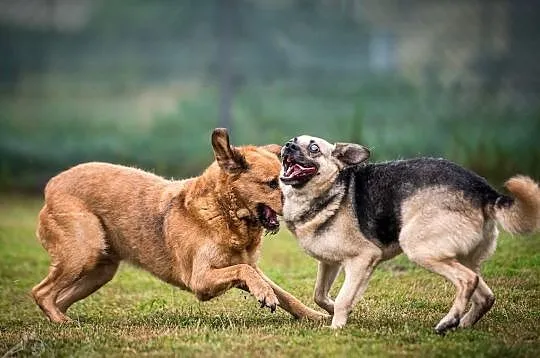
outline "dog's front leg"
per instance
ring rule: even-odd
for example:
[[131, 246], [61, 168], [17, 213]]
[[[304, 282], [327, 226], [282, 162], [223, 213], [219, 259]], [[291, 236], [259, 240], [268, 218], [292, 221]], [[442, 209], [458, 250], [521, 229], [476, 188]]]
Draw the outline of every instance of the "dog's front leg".
[[329, 296], [329, 292], [341, 268], [341, 264], [332, 264], [323, 262], [319, 262], [316, 283], [314, 293], [314, 299], [315, 303], [332, 315], [334, 312], [334, 304], [333, 300]]
[[269, 278], [257, 267], [256, 270], [265, 281], [271, 286], [279, 301], [279, 306], [289, 313], [294, 317], [300, 319], [307, 318], [313, 320], [320, 320], [325, 319], [330, 317], [329, 315], [323, 314], [316, 311], [306, 306], [300, 301], [295, 297], [283, 289], [275, 283]]
[[368, 282], [372, 272], [380, 260], [380, 255], [370, 254], [367, 250], [360, 255], [347, 260], [343, 264], [345, 275], [344, 283], [339, 292], [336, 298], [334, 306], [334, 314], [332, 321], [331, 328], [340, 328], [344, 326], [353, 307], [358, 301], [367, 287]]
[[197, 267], [194, 265], [190, 288], [197, 296], [200, 300], [207, 300], [219, 295], [233, 287], [240, 286], [245, 286], [254, 297], [261, 303], [261, 307], [265, 306], [270, 308], [273, 313], [278, 305], [278, 300], [271, 286], [261, 278], [257, 271], [252, 267], [246, 264], [240, 264], [222, 268], [211, 268], [206, 264]]

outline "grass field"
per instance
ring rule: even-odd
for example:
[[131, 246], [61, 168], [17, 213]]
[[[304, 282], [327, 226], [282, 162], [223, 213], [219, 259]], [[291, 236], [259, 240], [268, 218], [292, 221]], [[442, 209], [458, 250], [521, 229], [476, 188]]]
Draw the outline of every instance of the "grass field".
[[[498, 299], [492, 311], [472, 329], [455, 331], [442, 337], [433, 333], [432, 328], [446, 312], [453, 298], [454, 288], [442, 278], [413, 266], [403, 256], [384, 264], [375, 273], [364, 298], [356, 307], [346, 328], [334, 332], [320, 324], [294, 320], [282, 311], [274, 313], [258, 308], [256, 300], [235, 289], [210, 302], [200, 303], [192, 295], [168, 285], [137, 269], [124, 265], [112, 282], [90, 297], [74, 305], [68, 313], [77, 323], [60, 326], [49, 323], [34, 304], [29, 294], [31, 287], [42, 279], [47, 271], [48, 257], [34, 236], [36, 214], [41, 203], [39, 199], [0, 195], [0, 355], [83, 356], [246, 356], [266, 357], [297, 356], [353, 356], [483, 357], [540, 357], [540, 237], [523, 238], [500, 235], [498, 251], [484, 267], [485, 277]], [[311, 297], [316, 268], [316, 262], [302, 253], [294, 239], [283, 228], [278, 236], [265, 238], [261, 266], [270, 277], [311, 306], [315, 307]]]

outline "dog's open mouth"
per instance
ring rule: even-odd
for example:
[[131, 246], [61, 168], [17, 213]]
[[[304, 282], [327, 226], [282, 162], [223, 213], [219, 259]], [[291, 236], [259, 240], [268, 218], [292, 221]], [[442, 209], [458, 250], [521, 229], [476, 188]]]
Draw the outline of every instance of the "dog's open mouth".
[[262, 226], [269, 232], [273, 234], [278, 232], [280, 224], [278, 219], [277, 214], [274, 210], [267, 206], [263, 204], [258, 204], [258, 218]]
[[283, 163], [284, 173], [280, 180], [286, 184], [291, 184], [291, 185], [303, 183], [307, 181], [318, 172], [318, 168], [314, 165], [306, 163], [301, 163], [296, 160], [292, 155], [286, 155], [283, 159]]

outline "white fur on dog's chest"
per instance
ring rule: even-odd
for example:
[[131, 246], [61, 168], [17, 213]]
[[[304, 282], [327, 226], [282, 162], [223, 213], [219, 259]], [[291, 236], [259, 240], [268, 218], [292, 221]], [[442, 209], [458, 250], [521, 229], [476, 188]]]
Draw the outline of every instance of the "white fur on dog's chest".
[[361, 243], [364, 239], [358, 230], [356, 222], [352, 222], [353, 216], [348, 212], [350, 205], [337, 203], [335, 207], [330, 205], [314, 215], [310, 220], [300, 223], [295, 215], [294, 209], [298, 209], [298, 203], [286, 202], [284, 208], [284, 218], [288, 223], [298, 239], [300, 246], [311, 256], [321, 261], [330, 262], [340, 262], [348, 257], [356, 255], [358, 251], [362, 246]]
[[316, 235], [304, 237], [298, 237], [300, 245], [305, 251], [306, 253], [320, 261], [329, 262], [341, 262], [345, 257], [344, 247], [348, 247], [347, 243], [343, 241], [342, 237], [326, 233], [321, 235]]

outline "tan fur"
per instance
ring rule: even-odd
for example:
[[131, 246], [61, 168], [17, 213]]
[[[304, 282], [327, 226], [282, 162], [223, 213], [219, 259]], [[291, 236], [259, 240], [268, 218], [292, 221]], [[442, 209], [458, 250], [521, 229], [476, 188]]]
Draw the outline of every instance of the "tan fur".
[[[342, 143], [331, 144], [322, 139], [309, 136], [299, 136], [294, 141], [304, 155], [317, 163], [318, 170], [316, 175], [301, 187], [297, 188], [281, 184], [284, 195], [284, 219], [298, 238], [300, 244], [307, 253], [319, 260], [319, 265], [313, 300], [321, 307], [333, 315], [331, 328], [339, 328], [346, 324], [349, 313], [360, 298], [366, 287], [370, 276], [378, 263], [391, 258], [403, 251], [412, 261], [427, 269], [444, 277], [456, 286], [456, 294], [453, 304], [447, 315], [434, 327], [439, 334], [458, 326], [470, 327], [492, 308], [495, 300], [493, 293], [480, 275], [480, 266], [495, 250], [498, 232], [496, 222], [501, 223], [505, 230], [515, 233], [527, 233], [538, 231], [540, 227], [540, 188], [531, 178], [520, 176], [510, 179], [506, 185], [515, 198], [514, 204], [495, 203], [483, 208], [474, 203], [461, 192], [445, 186], [436, 186], [417, 190], [401, 204], [401, 229], [398, 242], [388, 245], [379, 245], [365, 238], [359, 229], [357, 219], [353, 209], [351, 193], [345, 195], [346, 188], [336, 182], [337, 175], [348, 163], [343, 161], [361, 162], [369, 156], [369, 151], [359, 145]], [[345, 280], [334, 302], [328, 294], [337, 275], [342, 268], [345, 272]], [[312, 143], [316, 143], [320, 150], [316, 155], [310, 155], [307, 148]], [[308, 214], [322, 202], [324, 206], [316, 213]], [[467, 312], [467, 306], [469, 302], [473, 303]], [[282, 178], [285, 173], [282, 167]]]
[[216, 160], [199, 177], [177, 181], [170, 181], [138, 169], [103, 163], [89, 163], [76, 166], [51, 179], [45, 190], [45, 204], [40, 213], [37, 235], [52, 259], [48, 276], [32, 290], [36, 303], [53, 322], [69, 322], [66, 311], [73, 303], [87, 296], [112, 279], [121, 260], [125, 260], [146, 270], [164, 281], [194, 293], [201, 300], [207, 300], [221, 294], [232, 287], [238, 287], [249, 291], [263, 304], [273, 309], [278, 304], [294, 316], [300, 318], [321, 319], [323, 315], [305, 306], [291, 295], [276, 285], [261, 272], [257, 265], [263, 228], [257, 218], [257, 204], [263, 203], [278, 213], [282, 211], [280, 190], [269, 187], [268, 182], [278, 177], [280, 165], [277, 155], [279, 146], [256, 147], [250, 146], [235, 148], [230, 146], [226, 131], [217, 128], [212, 138]]
[[523, 176], [515, 176], [508, 180], [505, 185], [515, 198], [515, 203], [508, 207], [495, 207], [495, 218], [503, 227], [507, 231], [514, 234], [530, 234], [540, 229], [540, 189], [537, 183], [529, 177]]
[[[317, 159], [319, 166], [318, 174], [304, 188], [296, 189], [282, 185], [282, 189], [285, 197], [284, 208], [284, 219], [298, 238], [300, 244], [307, 253], [319, 260], [319, 266], [313, 299], [322, 308], [333, 315], [332, 328], [344, 327], [350, 312], [367, 287], [370, 276], [379, 262], [400, 252], [399, 248], [392, 246], [381, 248], [365, 238], [357, 228], [357, 223], [351, 220], [353, 212], [351, 195], [343, 195], [343, 188], [335, 187], [335, 179], [345, 164], [333, 156], [336, 146], [317, 138], [321, 154]], [[334, 302], [329, 296], [330, 289], [341, 268], [345, 274], [345, 280]], [[313, 208], [318, 198], [335, 195], [334, 199], [320, 211], [314, 212]], [[312, 137], [302, 136], [297, 138], [302, 147], [306, 147]], [[317, 231], [329, 219], [333, 221], [324, 231]]]
[[429, 256], [434, 259], [445, 259], [449, 257], [465, 257], [484, 240], [483, 229], [485, 222], [482, 210], [473, 206], [462, 194], [451, 190], [445, 187], [431, 187], [419, 191], [403, 203], [401, 212], [403, 225], [400, 237], [400, 245], [407, 255]]
[[[432, 187], [420, 191], [404, 202], [402, 209], [403, 226], [399, 239], [402, 250], [412, 261], [446, 278], [455, 285], [457, 291], [453, 305], [448, 313], [436, 326], [436, 330], [441, 333], [456, 326], [467, 327], [473, 324], [491, 308], [495, 297], [480, 276], [480, 265], [495, 249], [496, 234], [493, 220], [484, 217], [483, 210], [472, 205], [462, 194], [443, 187]], [[473, 304], [466, 314], [466, 306], [473, 296]]]

